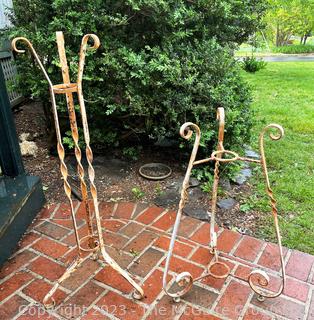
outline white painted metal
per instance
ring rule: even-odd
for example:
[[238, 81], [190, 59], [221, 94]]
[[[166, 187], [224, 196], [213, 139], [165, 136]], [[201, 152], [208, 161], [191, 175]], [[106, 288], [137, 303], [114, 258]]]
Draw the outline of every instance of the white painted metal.
[[0, 29], [2, 29], [10, 25], [10, 22], [8, 18], [6, 13], [8, 8], [10, 9], [14, 7], [13, 6], [12, 0], [0, 0]]

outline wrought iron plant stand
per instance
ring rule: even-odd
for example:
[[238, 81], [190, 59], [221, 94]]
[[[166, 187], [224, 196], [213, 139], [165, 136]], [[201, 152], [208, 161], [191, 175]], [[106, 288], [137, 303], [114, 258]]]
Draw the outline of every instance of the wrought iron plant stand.
[[[57, 149], [60, 160], [60, 168], [64, 183], [64, 189], [67, 197], [70, 203], [71, 211], [78, 255], [74, 261], [46, 295], [43, 302], [46, 308], [51, 308], [55, 304], [53, 296], [59, 285], [74, 272], [75, 272], [84, 259], [83, 252], [91, 252], [96, 259], [100, 253], [105, 262], [122, 275], [135, 289], [132, 296], [137, 299], [141, 299], [144, 294], [142, 289], [132, 278], [129, 273], [121, 268], [110, 256], [106, 251], [103, 237], [97, 197], [97, 192], [95, 184], [95, 172], [92, 164], [93, 158], [93, 154], [90, 145], [90, 138], [86, 111], [82, 89], [82, 80], [85, 61], [86, 51], [92, 49], [97, 49], [100, 45], [99, 38], [93, 34], [87, 34], [82, 39], [79, 57], [78, 72], [76, 83], [70, 82], [69, 68], [68, 68], [64, 44], [63, 32], [56, 32], [58, 50], [62, 72], [63, 84], [53, 85], [43, 65], [31, 43], [27, 38], [21, 37], [15, 38], [12, 42], [12, 46], [15, 51], [22, 54], [26, 51], [17, 48], [16, 44], [20, 41], [27, 45], [48, 82], [57, 138]], [[82, 197], [82, 202], [85, 212], [86, 221], [88, 228], [88, 235], [80, 238], [78, 230], [72, 197], [72, 190], [68, 180], [68, 171], [65, 161], [65, 151], [62, 142], [55, 94], [64, 94], [66, 97], [67, 106], [72, 137], [75, 145], [75, 155], [77, 163], [77, 171], [80, 181], [80, 186]], [[79, 139], [73, 93], [77, 94], [79, 105], [85, 143], [86, 147], [85, 151], [88, 164], [88, 177], [90, 188], [90, 193], [88, 190], [84, 169], [81, 161], [82, 155], [79, 145]], [[93, 40], [93, 46], [88, 45], [88, 39]]]
[[[272, 140], [279, 140], [284, 134], [284, 130], [280, 125], [274, 124], [270, 124], [261, 131], [259, 139], [260, 159], [256, 159], [240, 156], [236, 153], [232, 151], [223, 149], [224, 136], [225, 116], [223, 108], [218, 108], [217, 113], [217, 118], [219, 122], [218, 141], [217, 150], [213, 152], [209, 158], [200, 160], [196, 160], [201, 134], [200, 128], [194, 123], [188, 122], [182, 125], [180, 129], [180, 135], [185, 139], [189, 140], [195, 131], [195, 139], [193, 148], [182, 186], [181, 197], [174, 226], [170, 243], [163, 276], [163, 288], [166, 293], [177, 301], [192, 288], [193, 283], [209, 276], [222, 279], [232, 275], [230, 269], [226, 263], [219, 259], [217, 248], [217, 235], [215, 229], [215, 224], [218, 186], [219, 180], [219, 169], [220, 163], [225, 163], [237, 161], [241, 161], [257, 163], [261, 165], [264, 174], [266, 185], [266, 191], [270, 201], [278, 245], [281, 267], [281, 271], [282, 281], [280, 289], [276, 292], [271, 292], [267, 289], [270, 279], [267, 273], [262, 270], [253, 270], [248, 277], [248, 282], [253, 291], [258, 294], [258, 299], [262, 301], [266, 298], [274, 298], [280, 295], [284, 288], [286, 279], [282, 246], [277, 214], [276, 202], [270, 185], [264, 149], [264, 137], [269, 130], [273, 129], [277, 131], [276, 135], [269, 131], [269, 135]], [[213, 256], [212, 260], [209, 264], [205, 273], [197, 278], [193, 278], [191, 274], [187, 271], [181, 273], [176, 276], [175, 282], [177, 285], [177, 290], [170, 292], [168, 286], [167, 279], [169, 267], [184, 206], [188, 200], [188, 195], [189, 181], [193, 167], [200, 164], [207, 163], [211, 161], [215, 162], [211, 204], [211, 212], [209, 213], [210, 223], [210, 238], [209, 251]]]

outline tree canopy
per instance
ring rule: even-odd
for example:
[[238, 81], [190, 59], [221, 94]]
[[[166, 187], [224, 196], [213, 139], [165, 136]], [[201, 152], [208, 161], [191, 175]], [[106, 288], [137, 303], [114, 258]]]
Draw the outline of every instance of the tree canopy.
[[305, 44], [307, 37], [311, 34], [314, 27], [314, 0], [294, 0], [290, 1], [284, 0], [269, 0], [269, 4], [270, 4], [266, 20], [268, 24], [271, 28], [275, 36], [275, 42], [277, 46], [284, 45], [288, 43], [292, 35], [296, 36], [300, 36], [301, 42]]

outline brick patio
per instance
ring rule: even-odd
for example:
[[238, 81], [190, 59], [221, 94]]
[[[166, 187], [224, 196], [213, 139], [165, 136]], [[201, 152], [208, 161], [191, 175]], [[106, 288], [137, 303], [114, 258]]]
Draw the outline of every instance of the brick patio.
[[[271, 289], [276, 290], [280, 287], [279, 268], [276, 245], [220, 228], [218, 242], [222, 259], [226, 261], [231, 268], [232, 275], [225, 279], [219, 280], [209, 277], [194, 285], [193, 289], [178, 303], [174, 303], [162, 291], [161, 282], [171, 229], [176, 213], [144, 204], [122, 203], [101, 203], [100, 207], [107, 249], [121, 266], [128, 269], [143, 285], [146, 297], [140, 301], [130, 299], [132, 287], [111, 268], [93, 260], [88, 256], [76, 273], [64, 282], [55, 295], [56, 308], [48, 313], [41, 305], [42, 299], [75, 256], [75, 242], [71, 223], [69, 207], [64, 204], [44, 208], [21, 242], [18, 250], [0, 272], [0, 319], [65, 319], [69, 318], [82, 319], [198, 319], [202, 320], [227, 319], [294, 319], [314, 320], [314, 256], [288, 249], [284, 250], [287, 276], [287, 284], [283, 295], [274, 299], [269, 299], [262, 303], [258, 301], [245, 280], [253, 267], [260, 267], [271, 274]], [[181, 226], [173, 260], [170, 267], [173, 272], [189, 271], [194, 275], [202, 274], [212, 257], [206, 246], [209, 241], [209, 224], [184, 216]], [[79, 222], [81, 235], [85, 235], [86, 229], [79, 203], [76, 203], [76, 212]]]

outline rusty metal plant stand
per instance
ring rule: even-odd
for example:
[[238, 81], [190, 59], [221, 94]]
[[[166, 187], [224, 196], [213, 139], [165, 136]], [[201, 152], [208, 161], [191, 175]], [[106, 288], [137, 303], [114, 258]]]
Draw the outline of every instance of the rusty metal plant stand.
[[[93, 34], [87, 34], [82, 38], [78, 71], [77, 82], [71, 84], [64, 45], [64, 38], [62, 32], [56, 32], [58, 50], [62, 72], [63, 84], [53, 85], [43, 65], [31, 43], [28, 39], [21, 37], [15, 38], [12, 42], [12, 46], [15, 51], [19, 53], [24, 53], [25, 51], [17, 48], [16, 45], [18, 41], [24, 42], [29, 48], [49, 84], [49, 88], [57, 138], [57, 149], [61, 164], [60, 167], [64, 183], [64, 187], [66, 195], [70, 203], [71, 213], [76, 241], [78, 256], [61, 277], [57, 281], [44, 298], [43, 303], [47, 309], [54, 306], [54, 302], [53, 295], [61, 283], [71, 275], [84, 260], [83, 256], [83, 252], [91, 252], [95, 258], [100, 254], [105, 262], [122, 275], [135, 289], [132, 296], [137, 299], [141, 299], [144, 295], [142, 288], [132, 279], [129, 273], [121, 268], [110, 256], [105, 249], [99, 211], [96, 186], [94, 182], [95, 178], [95, 172], [92, 164], [93, 158], [93, 154], [90, 145], [90, 138], [86, 110], [82, 90], [82, 80], [85, 61], [86, 51], [92, 49], [97, 49], [100, 45], [99, 38]], [[72, 136], [75, 146], [75, 155], [77, 163], [77, 170], [80, 181], [82, 200], [86, 216], [86, 221], [88, 228], [88, 235], [84, 237], [80, 238], [78, 231], [72, 198], [72, 190], [68, 180], [68, 170], [64, 161], [65, 155], [60, 129], [55, 94], [65, 94], [67, 105]], [[85, 172], [81, 161], [82, 155], [79, 145], [79, 139], [74, 102], [73, 93], [76, 93], [78, 98], [85, 142], [86, 146], [85, 152], [88, 165], [88, 175], [92, 205], [89, 199], [89, 194], [85, 177]], [[93, 45], [91, 48], [87, 43], [89, 39], [93, 39]], [[93, 218], [96, 222], [96, 233], [94, 229]]]
[[[277, 135], [269, 133], [271, 140], [279, 140], [284, 134], [283, 128], [279, 125], [275, 124], [271, 124], [265, 127], [262, 131], [259, 138], [260, 160], [245, 157], [241, 157], [236, 153], [229, 150], [225, 150], [223, 145], [224, 137], [225, 114], [223, 108], [218, 108], [217, 113], [217, 119], [219, 120], [218, 143], [217, 150], [213, 152], [209, 158], [200, 160], [196, 160], [197, 153], [200, 142], [201, 132], [199, 128], [196, 124], [189, 122], [182, 125], [180, 129], [180, 134], [183, 138], [189, 140], [193, 134], [192, 128], [195, 132], [195, 139], [193, 148], [182, 186], [181, 197], [169, 247], [163, 278], [163, 290], [176, 301], [190, 290], [194, 282], [209, 276], [216, 278], [225, 278], [231, 276], [229, 266], [222, 261], [219, 261], [217, 247], [217, 235], [215, 231], [215, 223], [218, 185], [219, 181], [219, 169], [220, 163], [225, 163], [239, 161], [253, 162], [261, 165], [264, 175], [266, 183], [266, 191], [270, 201], [274, 222], [280, 257], [282, 281], [280, 289], [276, 292], [271, 292], [267, 290], [270, 279], [266, 272], [261, 270], [253, 270], [248, 277], [248, 282], [253, 291], [258, 294], [258, 298], [262, 301], [265, 298], [274, 298], [280, 295], [283, 291], [286, 279], [282, 247], [277, 214], [276, 202], [270, 185], [264, 149], [264, 137], [269, 129], [276, 129]], [[209, 250], [213, 255], [213, 259], [208, 265], [206, 273], [195, 279], [192, 276], [188, 271], [180, 273], [176, 277], [175, 281], [179, 288], [177, 292], [169, 292], [167, 281], [167, 276], [169, 271], [169, 267], [179, 227], [183, 209], [188, 199], [188, 193], [189, 181], [193, 167], [196, 165], [209, 162], [214, 160], [215, 164], [210, 219], [210, 239]], [[215, 267], [223, 271], [222, 275], [214, 271]], [[230, 157], [224, 157], [225, 154]]]

